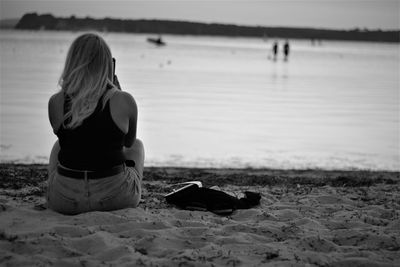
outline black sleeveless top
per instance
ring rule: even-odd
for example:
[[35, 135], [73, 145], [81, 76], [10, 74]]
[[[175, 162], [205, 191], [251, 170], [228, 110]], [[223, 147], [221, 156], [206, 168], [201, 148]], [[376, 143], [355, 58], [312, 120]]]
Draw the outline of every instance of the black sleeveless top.
[[[80, 170], [99, 170], [108, 169], [124, 162], [123, 150], [124, 138], [125, 134], [120, 130], [111, 117], [109, 99], [106, 103], [103, 110], [103, 95], [98, 102], [94, 112], [83, 121], [81, 125], [73, 129], [66, 128], [62, 125], [56, 134], [59, 140], [60, 150], [58, 157], [60, 164], [68, 168]], [[70, 108], [70, 97], [64, 94], [64, 115]]]

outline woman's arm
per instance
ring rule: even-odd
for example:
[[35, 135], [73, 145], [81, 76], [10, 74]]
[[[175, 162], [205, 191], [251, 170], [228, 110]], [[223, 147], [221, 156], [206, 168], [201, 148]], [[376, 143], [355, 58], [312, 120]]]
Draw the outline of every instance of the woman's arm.
[[48, 115], [50, 123], [53, 129], [53, 132], [56, 133], [61, 125], [61, 124], [63, 120], [63, 101], [62, 94], [60, 93], [56, 93], [50, 97], [48, 104]]
[[111, 99], [111, 110], [112, 116], [114, 120], [120, 128], [125, 134], [124, 146], [129, 148], [133, 144], [136, 138], [137, 128], [137, 123], [138, 111], [136, 103], [133, 97], [128, 93], [124, 91], [116, 91]]
[[125, 94], [127, 95], [125, 98], [125, 104], [127, 109], [127, 113], [129, 117], [129, 125], [127, 134], [125, 135], [124, 146], [129, 147], [131, 147], [133, 143], [134, 143], [136, 139], [137, 129], [137, 122], [138, 112], [137, 105], [133, 97], [128, 93]]

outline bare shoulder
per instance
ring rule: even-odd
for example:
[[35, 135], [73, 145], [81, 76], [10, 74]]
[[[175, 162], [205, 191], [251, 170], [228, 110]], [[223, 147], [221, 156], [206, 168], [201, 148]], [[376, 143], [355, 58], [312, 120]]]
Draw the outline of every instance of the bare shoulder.
[[123, 91], [117, 90], [113, 96], [116, 100], [118, 102], [130, 105], [132, 104], [136, 105], [135, 99], [133, 97], [130, 93]]
[[57, 113], [59, 113], [60, 107], [63, 107], [64, 97], [61, 91], [57, 93], [53, 94], [50, 98], [48, 103], [49, 115], [54, 115]]
[[59, 92], [54, 94], [50, 97], [49, 101], [49, 105], [56, 105], [60, 103], [61, 102], [63, 102], [63, 96], [62, 92]]
[[127, 92], [118, 90], [114, 94], [111, 99], [111, 102], [114, 107], [117, 107], [129, 113], [137, 113], [137, 105], [135, 100], [133, 96]]

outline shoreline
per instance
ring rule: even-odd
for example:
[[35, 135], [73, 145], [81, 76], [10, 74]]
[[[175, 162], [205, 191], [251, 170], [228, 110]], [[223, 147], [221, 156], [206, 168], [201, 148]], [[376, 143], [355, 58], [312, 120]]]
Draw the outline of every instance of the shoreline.
[[[368, 186], [379, 183], [388, 184], [396, 184], [400, 183], [400, 171], [347, 170], [300, 169], [237, 168], [201, 168], [179, 167], [145, 167], [143, 181], [160, 181], [172, 183], [176, 183], [194, 180], [201, 180], [205, 186], [213, 186], [234, 185], [238, 186], [255, 185], [263, 186], [284, 185], [309, 185], [322, 186], [326, 185], [335, 186]], [[10, 186], [14, 188], [22, 188], [26, 182], [32, 185], [36, 185], [47, 180], [47, 164], [28, 164], [0, 163], [0, 176], [3, 181], [0, 186], [0, 188], [6, 188]], [[28, 177], [32, 179], [27, 181]]]

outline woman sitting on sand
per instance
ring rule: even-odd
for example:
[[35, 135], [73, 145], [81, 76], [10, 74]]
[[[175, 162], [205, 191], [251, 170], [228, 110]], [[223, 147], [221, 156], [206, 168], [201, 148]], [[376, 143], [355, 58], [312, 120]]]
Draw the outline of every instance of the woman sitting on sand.
[[60, 79], [61, 91], [55, 94], [50, 98], [48, 108], [50, 122], [54, 132], [59, 139], [54, 145], [50, 155], [47, 200], [49, 208], [65, 214], [75, 214], [94, 210], [105, 211], [137, 206], [141, 196], [141, 182], [143, 174], [144, 150], [142, 142], [136, 138], [137, 116], [137, 106], [133, 97], [128, 93], [121, 90], [117, 79], [113, 72], [113, 61], [110, 49], [103, 39], [99, 36], [94, 34], [85, 34], [78, 37], [72, 44], [67, 55], [64, 70]]

